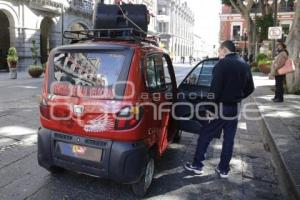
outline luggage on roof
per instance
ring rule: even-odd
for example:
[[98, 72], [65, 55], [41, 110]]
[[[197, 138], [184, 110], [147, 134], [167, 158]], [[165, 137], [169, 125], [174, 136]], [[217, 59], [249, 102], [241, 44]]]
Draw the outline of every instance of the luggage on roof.
[[146, 33], [148, 32], [149, 17], [147, 7], [144, 5], [135, 4], [113, 5], [107, 5], [98, 3], [95, 9], [93, 19], [94, 29], [116, 29], [131, 28], [141, 30]]

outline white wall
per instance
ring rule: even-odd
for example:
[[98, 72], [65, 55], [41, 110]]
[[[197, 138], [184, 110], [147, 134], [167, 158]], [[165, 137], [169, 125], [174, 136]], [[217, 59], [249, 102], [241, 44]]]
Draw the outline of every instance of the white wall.
[[[21, 1], [16, 1], [0, 0], [0, 10], [4, 12], [9, 19], [10, 23], [10, 34], [11, 46], [15, 46], [17, 49], [20, 57], [19, 68], [24, 71], [28, 65], [33, 63], [31, 56], [32, 54], [30, 49], [32, 46], [32, 40], [35, 39], [37, 47], [41, 46], [40, 45], [40, 27], [43, 19], [47, 17], [51, 19], [53, 23], [53, 27], [50, 34], [52, 46], [57, 46], [61, 44], [61, 34], [62, 30], [61, 17], [61, 13], [57, 12], [46, 12], [32, 8], [27, 2]], [[92, 27], [92, 21], [91, 16], [83, 15], [77, 12], [71, 12], [67, 9], [64, 16], [64, 30], [68, 30], [75, 23], [80, 23], [90, 28]], [[57, 2], [62, 3], [68, 8], [67, 0], [52, 0]], [[59, 12], [61, 10], [58, 8]]]

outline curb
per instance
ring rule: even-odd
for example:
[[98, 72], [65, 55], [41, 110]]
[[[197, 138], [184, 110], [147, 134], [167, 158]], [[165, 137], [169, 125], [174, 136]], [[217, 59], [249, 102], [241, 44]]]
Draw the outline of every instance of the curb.
[[268, 123], [266, 121], [264, 114], [259, 107], [255, 97], [252, 97], [262, 118], [259, 123], [262, 125], [263, 131], [262, 129], [264, 139], [268, 146], [272, 156], [272, 159], [275, 165], [275, 167], [279, 177], [279, 184], [284, 194], [288, 199], [299, 200], [300, 198], [300, 192], [297, 188], [295, 181], [292, 176], [283, 157], [278, 148], [270, 130], [271, 130]]

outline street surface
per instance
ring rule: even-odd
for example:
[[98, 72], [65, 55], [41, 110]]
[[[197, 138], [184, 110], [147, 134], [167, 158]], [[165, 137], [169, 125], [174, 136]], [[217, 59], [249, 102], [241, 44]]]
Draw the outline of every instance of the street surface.
[[[100, 200], [137, 199], [131, 191], [130, 186], [117, 184], [109, 180], [100, 179], [72, 172], [67, 172], [58, 176], [53, 176], [37, 164], [36, 132], [39, 126], [38, 95], [40, 95], [42, 79], [25, 78], [18, 80], [8, 80], [8, 74], [0, 74], [0, 200], [7, 200], [30, 199], [49, 200], [96, 199]], [[192, 160], [198, 136], [184, 132], [181, 144], [172, 144], [162, 159], [157, 165], [157, 169], [154, 181], [149, 193], [144, 199], [153, 200], [185, 200], [211, 199], [216, 200], [235, 199], [267, 199], [274, 200], [282, 198], [278, 185], [277, 177], [272, 164], [270, 153], [265, 150], [259, 121], [247, 121], [243, 118], [239, 124], [235, 147], [234, 156], [232, 160], [232, 170], [228, 180], [219, 179], [214, 171], [219, 159], [221, 148], [221, 140], [214, 140], [208, 152], [204, 176], [196, 176], [185, 171], [182, 166], [186, 162]], [[176, 78], [182, 80], [191, 68], [187, 66], [175, 65]], [[252, 97], [245, 102], [253, 102]]]

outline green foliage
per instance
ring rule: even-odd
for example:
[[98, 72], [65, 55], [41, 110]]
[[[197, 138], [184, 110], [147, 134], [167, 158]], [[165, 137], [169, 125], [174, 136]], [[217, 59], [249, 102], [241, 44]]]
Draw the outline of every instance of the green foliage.
[[251, 68], [254, 68], [258, 66], [258, 63], [257, 62], [253, 62], [250, 64]]
[[268, 38], [268, 28], [273, 26], [273, 19], [272, 14], [268, 14], [270, 15], [262, 16], [257, 16], [256, 19], [256, 32], [258, 33], [260, 40], [260, 41], [267, 40]]
[[265, 60], [269, 57], [267, 55], [263, 53], [259, 53], [257, 56], [257, 60], [258, 62], [262, 60]]
[[34, 61], [34, 65], [37, 65], [38, 61], [38, 47], [36, 45], [36, 41], [34, 40], [32, 40], [32, 46], [31, 50], [32, 54], [32, 58]]
[[30, 65], [28, 68], [28, 72], [32, 77], [37, 78], [41, 76], [43, 74], [44, 70], [42, 66], [40, 65]]
[[252, 70], [250, 71], [255, 72], [260, 72], [259, 68], [258, 67], [254, 67], [250, 69]]
[[[228, 6], [232, 6], [229, 0], [221, 0], [222, 4], [224, 4]], [[235, 1], [236, 1], [237, 0], [235, 0]]]
[[[230, 1], [231, 0], [221, 0], [221, 3], [226, 5], [229, 6], [233, 7]], [[237, 4], [237, 0], [233, 0], [236, 4]], [[244, 1], [246, 0], [242, 0], [242, 2]]]
[[258, 65], [271, 65], [272, 63], [272, 61], [270, 60], [264, 59], [259, 61], [258, 60]]
[[295, 93], [293, 94], [300, 95], [300, 85], [298, 86], [296, 86], [294, 92]]
[[9, 62], [18, 62], [19, 57], [18, 56], [17, 51], [15, 47], [10, 47], [8, 51], [7, 60]]
[[42, 66], [44, 70], [46, 70], [48, 63], [46, 62], [47, 63], [43, 63]]

